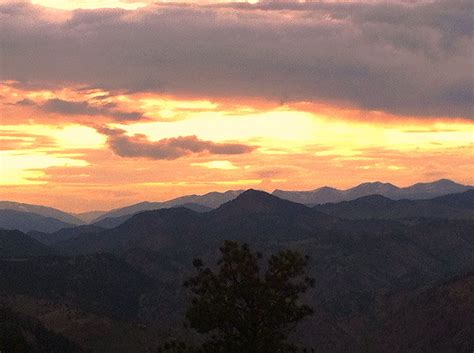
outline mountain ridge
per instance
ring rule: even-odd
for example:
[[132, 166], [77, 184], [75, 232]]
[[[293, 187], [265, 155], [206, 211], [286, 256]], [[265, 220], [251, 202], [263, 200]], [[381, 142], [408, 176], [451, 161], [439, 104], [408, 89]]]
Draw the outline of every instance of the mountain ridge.
[[286, 191], [277, 189], [272, 192], [273, 195], [295, 202], [311, 205], [349, 201], [365, 196], [376, 194], [384, 196], [394, 200], [407, 199], [426, 199], [467, 191], [474, 188], [472, 185], [465, 185], [457, 183], [448, 179], [441, 179], [433, 182], [418, 183], [405, 187], [399, 187], [390, 183], [374, 182], [363, 183], [348, 189], [339, 189], [327, 187], [323, 187], [307, 191]]

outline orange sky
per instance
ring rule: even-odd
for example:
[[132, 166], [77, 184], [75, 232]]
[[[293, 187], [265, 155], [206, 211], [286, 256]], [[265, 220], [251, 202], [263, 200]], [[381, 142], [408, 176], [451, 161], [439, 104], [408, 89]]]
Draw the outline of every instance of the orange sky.
[[[305, 190], [325, 185], [344, 188], [368, 181], [382, 181], [404, 186], [417, 182], [448, 178], [467, 184], [474, 184], [474, 124], [467, 116], [443, 114], [398, 113], [385, 109], [371, 109], [345, 99], [293, 99], [286, 102], [266, 96], [239, 94], [221, 96], [183, 90], [179, 92], [142, 91], [90, 87], [78, 82], [31, 85], [12, 79], [4, 79], [0, 84], [1, 125], [0, 130], [0, 199], [47, 205], [76, 212], [98, 209], [108, 209], [145, 200], [158, 201], [186, 194], [249, 188]], [[35, 4], [61, 9], [58, 16], [67, 14], [73, 8], [120, 7], [132, 11], [146, 5], [150, 1], [88, 1], [34, 0]]]

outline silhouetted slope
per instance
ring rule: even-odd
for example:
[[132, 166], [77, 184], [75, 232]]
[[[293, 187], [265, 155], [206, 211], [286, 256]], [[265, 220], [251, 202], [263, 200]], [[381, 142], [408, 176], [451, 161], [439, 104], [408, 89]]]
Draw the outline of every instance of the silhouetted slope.
[[[124, 215], [116, 217], [109, 217], [103, 218], [92, 224], [103, 228], [110, 229], [115, 228], [123, 223], [135, 215], [142, 212], [147, 212], [145, 211], [140, 211], [138, 212]], [[186, 203], [181, 205], [166, 207], [162, 205], [158, 207], [154, 207], [155, 210], [170, 208], [177, 208], [181, 207], [189, 209], [199, 213], [208, 212], [213, 209], [203, 205], [192, 203]]]
[[0, 352], [11, 353], [78, 353], [83, 352], [78, 346], [67, 339], [63, 336], [46, 329], [39, 321], [25, 315], [14, 312], [7, 308], [0, 307]]
[[246, 242], [262, 242], [267, 241], [274, 242], [308, 238], [326, 230], [338, 221], [335, 218], [311, 209], [301, 204], [290, 202], [261, 191], [249, 190], [241, 194], [236, 199], [224, 204], [217, 209], [206, 214], [205, 234], [215, 241], [221, 241], [225, 239], [235, 239]]
[[474, 210], [474, 189], [472, 189], [461, 193], [451, 194], [431, 199], [432, 203], [433, 202], [456, 208], [471, 210]]
[[54, 251], [38, 241], [19, 231], [13, 230], [8, 230], [0, 229], [0, 258], [19, 258], [37, 256], [42, 256], [52, 254]]
[[71, 225], [79, 225], [85, 223], [73, 215], [54, 208], [37, 205], [28, 204], [8, 201], [0, 201], [0, 209], [4, 209], [13, 210], [21, 212], [32, 213], [40, 215], [44, 217], [57, 219], [58, 220]]
[[386, 313], [387, 319], [377, 336], [379, 342], [377, 348], [379, 352], [395, 353], [416, 352], [447, 353], [470, 352], [474, 346], [474, 273], [470, 274], [428, 287], [414, 295], [409, 296], [398, 304], [396, 309], [393, 309]]
[[37, 214], [5, 209], [0, 209], [0, 228], [7, 229], [15, 229], [24, 232], [34, 231], [49, 232], [53, 232], [65, 228], [72, 227], [72, 224], [66, 223], [54, 218], [44, 216]]
[[125, 251], [136, 247], [151, 250], [176, 249], [190, 247], [195, 242], [200, 224], [200, 220], [201, 214], [185, 208], [172, 208], [153, 211], [147, 211], [139, 213], [126, 221], [115, 228], [94, 234], [86, 234], [79, 236], [67, 241], [57, 243], [56, 247], [67, 254], [73, 254], [103, 252], [121, 253]]
[[[439, 199], [429, 200], [399, 200], [395, 201], [379, 195], [366, 196], [352, 201], [346, 201], [334, 204], [330, 203], [322, 205], [315, 206], [314, 209], [332, 216], [348, 219], [393, 219], [416, 218], [432, 218], [455, 219], [474, 219], [474, 210], [454, 207]], [[450, 197], [449, 200], [457, 199], [462, 202], [459, 197]]]
[[250, 190], [243, 193], [235, 199], [224, 204], [217, 209], [206, 213], [198, 213], [185, 208], [164, 209], [139, 213], [117, 227], [97, 234], [88, 234], [77, 237], [69, 241], [58, 243], [57, 247], [68, 254], [75, 253], [88, 253], [102, 251], [107, 251], [119, 253], [135, 247], [157, 251], [167, 249], [196, 252], [198, 248], [214, 245], [224, 239], [257, 240], [270, 240], [274, 241], [304, 237], [313, 234], [319, 230], [327, 227], [336, 221], [333, 217], [320, 213], [300, 204], [290, 202], [260, 191]]
[[46, 245], [50, 246], [55, 244], [61, 241], [65, 241], [73, 238], [79, 235], [90, 233], [97, 233], [104, 230], [104, 228], [94, 225], [84, 225], [71, 228], [64, 228], [55, 232], [51, 233], [47, 233], [35, 231], [28, 232], [28, 235]]
[[46, 299], [77, 307], [83, 310], [121, 319], [133, 319], [138, 313], [141, 295], [153, 287], [149, 279], [122, 260], [110, 254], [95, 254], [97, 255], [80, 256], [71, 258], [52, 256], [33, 258], [22, 261], [16, 261], [0, 260], [0, 277], [2, 281], [0, 293], [4, 295], [22, 295], [39, 299]]
[[[145, 211], [162, 209], [166, 208], [185, 207], [192, 209], [198, 212], [205, 212], [211, 209], [213, 209], [228, 201], [236, 198], [243, 190], [231, 190], [224, 192], [212, 192], [202, 195], [187, 195], [163, 202], [142, 202], [121, 208], [118, 208], [105, 213], [92, 222], [98, 223], [107, 218], [128, 217], [123, 219], [123, 221], [138, 213]], [[203, 206], [200, 208], [196, 205]], [[119, 224], [115, 224], [116, 227]]]

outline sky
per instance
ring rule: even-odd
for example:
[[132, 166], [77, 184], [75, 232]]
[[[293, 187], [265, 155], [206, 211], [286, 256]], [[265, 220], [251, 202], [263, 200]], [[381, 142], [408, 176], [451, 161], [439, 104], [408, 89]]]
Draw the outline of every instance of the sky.
[[326, 185], [345, 189], [363, 182], [380, 181], [402, 186], [445, 178], [474, 185], [474, 86], [472, 2], [463, 0], [429, 1], [254, 1], [250, 2], [204, 1], [168, 2], [143, 0], [46, 0], [18, 1], [0, 0], [0, 199], [46, 205], [73, 212], [110, 209], [145, 200], [160, 201], [183, 195], [235, 189], [309, 190]]

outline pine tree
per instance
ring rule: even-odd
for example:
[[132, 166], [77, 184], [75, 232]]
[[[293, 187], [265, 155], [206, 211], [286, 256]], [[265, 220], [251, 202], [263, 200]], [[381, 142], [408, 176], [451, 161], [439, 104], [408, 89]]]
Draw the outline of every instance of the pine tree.
[[215, 270], [205, 266], [201, 260], [195, 259], [193, 264], [198, 274], [186, 281], [185, 286], [190, 289], [193, 297], [186, 314], [189, 326], [207, 338], [199, 351], [207, 353], [263, 353], [296, 352], [296, 347], [286, 341], [288, 336], [302, 319], [312, 314], [312, 308], [300, 302], [300, 296], [313, 286], [314, 280], [304, 275], [308, 258], [295, 251], [287, 250], [271, 256], [265, 269], [261, 270], [262, 254], [253, 253], [247, 245], [240, 245], [236, 242], [226, 241], [220, 249], [221, 257]]

